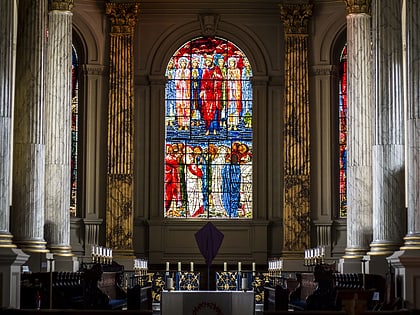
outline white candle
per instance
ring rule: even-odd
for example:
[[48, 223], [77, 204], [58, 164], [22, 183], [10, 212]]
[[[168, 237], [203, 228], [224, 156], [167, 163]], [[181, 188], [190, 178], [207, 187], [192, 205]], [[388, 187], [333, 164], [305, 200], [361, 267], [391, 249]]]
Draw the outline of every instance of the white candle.
[[238, 262], [238, 270], [240, 273], [241, 269], [241, 262]]
[[194, 270], [194, 263], [192, 262], [190, 262], [190, 271], [193, 272]]
[[254, 261], [252, 264], [252, 271], [254, 271], [255, 273], [256, 269], [256, 265]]
[[168, 290], [172, 290], [173, 288], [173, 279], [171, 278], [167, 278], [167, 288]]
[[178, 270], [180, 273], [181, 269], [181, 262], [178, 262]]
[[169, 271], [169, 262], [166, 262], [166, 271]]
[[242, 290], [246, 290], [247, 288], [247, 278], [242, 278], [241, 285]]
[[224, 270], [226, 273], [227, 269], [227, 262], [224, 262]]

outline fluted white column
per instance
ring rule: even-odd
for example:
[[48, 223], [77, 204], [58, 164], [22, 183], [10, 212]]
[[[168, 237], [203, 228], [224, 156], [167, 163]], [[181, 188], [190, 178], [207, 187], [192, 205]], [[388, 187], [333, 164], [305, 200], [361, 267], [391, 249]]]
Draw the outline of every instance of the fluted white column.
[[48, 53], [46, 105], [45, 112], [46, 136], [45, 210], [45, 237], [51, 252], [57, 255], [71, 255], [70, 236], [70, 212], [71, 152], [71, 108], [72, 104], [71, 85], [72, 47], [72, 14], [73, 0], [52, 0], [50, 4], [48, 31]]
[[15, 68], [16, 54], [17, 10], [17, 2], [13, 0], [0, 1], [0, 58], [2, 62], [0, 69], [0, 162], [0, 247], [15, 247], [12, 243], [12, 236], [9, 230], [10, 226], [11, 182], [11, 146], [12, 124], [12, 117], [14, 93]]
[[27, 252], [46, 252], [44, 237], [44, 190], [45, 168], [44, 115], [45, 66], [46, 40], [47, 0], [34, 1], [30, 0], [20, 0], [18, 14], [19, 28], [17, 50], [16, 81], [15, 108], [14, 112], [13, 191], [13, 209], [11, 217], [11, 231], [14, 235], [15, 244]]
[[407, 131], [407, 170], [408, 210], [407, 208], [408, 221], [407, 234], [405, 238], [405, 244], [403, 249], [420, 249], [420, 152], [420, 92], [419, 88], [420, 82], [420, 61], [419, 57], [420, 51], [420, 22], [418, 19], [420, 12], [420, 2], [413, 0], [406, 0], [405, 3], [404, 38], [403, 36], [405, 50], [404, 54], [406, 69], [405, 78], [407, 109], [407, 119], [406, 123]]
[[405, 191], [404, 170], [405, 166], [404, 155], [404, 115], [403, 100], [402, 65], [401, 2], [392, 0], [373, 0], [372, 5], [373, 55], [374, 63], [373, 72], [374, 96], [373, 105], [373, 145], [372, 149], [373, 167], [373, 241], [371, 245], [370, 255], [388, 255], [399, 249], [402, 244], [405, 233]]
[[347, 245], [344, 258], [360, 258], [368, 251], [372, 236], [372, 147], [371, 120], [372, 116], [371, 103], [371, 51], [370, 0], [347, 1], [347, 40], [348, 62], [347, 90], [348, 100], [348, 139], [347, 190], [348, 209], [347, 216]]

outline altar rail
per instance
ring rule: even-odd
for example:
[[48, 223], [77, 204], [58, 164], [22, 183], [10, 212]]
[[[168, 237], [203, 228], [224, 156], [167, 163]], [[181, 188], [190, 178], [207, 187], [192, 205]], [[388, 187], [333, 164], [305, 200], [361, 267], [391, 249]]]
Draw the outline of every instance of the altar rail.
[[[0, 313], [6, 315], [28, 315], [36, 313], [36, 314], [61, 315], [134, 315], [149, 315], [154, 313], [150, 310], [74, 310], [52, 309], [39, 310], [19, 309], [12, 309], [0, 308]], [[358, 315], [420, 315], [420, 310], [398, 310], [394, 311], [366, 311]], [[297, 315], [351, 315], [343, 311], [294, 311], [293, 314]], [[290, 315], [292, 312], [284, 311], [264, 311], [263, 315]]]

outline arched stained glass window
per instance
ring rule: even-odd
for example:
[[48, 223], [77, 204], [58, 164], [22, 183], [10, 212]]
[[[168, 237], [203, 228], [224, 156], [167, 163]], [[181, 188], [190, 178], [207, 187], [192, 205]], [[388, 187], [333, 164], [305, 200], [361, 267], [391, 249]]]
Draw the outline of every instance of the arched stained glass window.
[[78, 157], [78, 134], [79, 130], [78, 121], [78, 58], [77, 53], [73, 45], [72, 48], [72, 105], [72, 112], [71, 135], [72, 139], [71, 144], [71, 189], [70, 212], [70, 216], [76, 216], [77, 212], [77, 191], [78, 169], [77, 165]]
[[244, 53], [230, 41], [215, 37], [206, 37], [192, 40], [180, 47], [168, 62], [166, 73], [165, 103], [166, 111], [165, 117], [166, 129], [165, 141], [164, 218], [252, 218], [252, 87], [251, 83], [252, 71], [250, 64]]
[[340, 58], [340, 67], [339, 90], [339, 151], [339, 159], [340, 157], [339, 166], [339, 217], [344, 219], [347, 215], [347, 50], [345, 45], [342, 51]]

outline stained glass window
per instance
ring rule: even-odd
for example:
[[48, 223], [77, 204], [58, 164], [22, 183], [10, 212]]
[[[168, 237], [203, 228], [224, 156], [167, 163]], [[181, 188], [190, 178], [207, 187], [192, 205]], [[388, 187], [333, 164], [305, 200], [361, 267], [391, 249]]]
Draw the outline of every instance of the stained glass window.
[[344, 219], [347, 215], [347, 51], [345, 46], [342, 51], [340, 58], [340, 68], [339, 91], [339, 160], [339, 217]]
[[76, 216], [77, 210], [77, 190], [78, 170], [77, 166], [78, 154], [78, 93], [78, 60], [77, 53], [74, 47], [72, 47], [72, 105], [71, 103], [72, 109], [71, 134], [71, 185], [70, 216]]
[[233, 43], [225, 39], [214, 37], [201, 37], [188, 42], [176, 51], [168, 63], [166, 71], [165, 104], [166, 111], [165, 118], [166, 131], [165, 140], [164, 218], [252, 218], [252, 86], [251, 82], [252, 70], [249, 61], [243, 52]]

